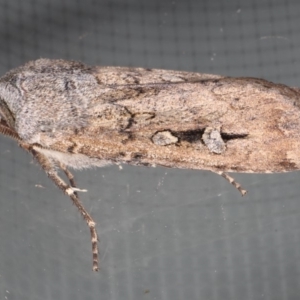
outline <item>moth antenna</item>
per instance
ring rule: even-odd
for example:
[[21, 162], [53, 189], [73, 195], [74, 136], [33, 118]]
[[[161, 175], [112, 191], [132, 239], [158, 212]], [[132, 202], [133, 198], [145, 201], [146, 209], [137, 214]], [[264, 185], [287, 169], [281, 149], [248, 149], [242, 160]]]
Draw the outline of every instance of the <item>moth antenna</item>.
[[21, 142], [21, 140], [18, 134], [13, 130], [8, 127], [7, 127], [2, 124], [0, 124], [0, 133], [2, 133], [2, 134], [11, 138], [19, 142]]

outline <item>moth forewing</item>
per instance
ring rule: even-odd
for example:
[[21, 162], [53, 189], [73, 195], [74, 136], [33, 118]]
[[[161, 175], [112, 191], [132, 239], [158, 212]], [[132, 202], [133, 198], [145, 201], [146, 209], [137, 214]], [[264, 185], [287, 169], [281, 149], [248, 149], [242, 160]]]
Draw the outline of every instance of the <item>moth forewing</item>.
[[[93, 253], [93, 269], [98, 271], [98, 257], [97, 234], [94, 221], [80, 202], [77, 191], [85, 191], [77, 187], [69, 167], [79, 169], [95, 166], [99, 167], [112, 163], [122, 163], [151, 166], [158, 165], [176, 168], [203, 169], [212, 171], [224, 177], [244, 195], [246, 191], [225, 172], [282, 172], [298, 170], [300, 166], [300, 128], [299, 89], [254, 78], [233, 78], [214, 75], [175, 71], [117, 67], [90, 67], [78, 62], [61, 60], [39, 59], [9, 72], [0, 79], [0, 132], [17, 140], [20, 146], [32, 154], [55, 184], [71, 198], [90, 228]], [[68, 178], [68, 184], [58, 175], [57, 169], [61, 170]]]

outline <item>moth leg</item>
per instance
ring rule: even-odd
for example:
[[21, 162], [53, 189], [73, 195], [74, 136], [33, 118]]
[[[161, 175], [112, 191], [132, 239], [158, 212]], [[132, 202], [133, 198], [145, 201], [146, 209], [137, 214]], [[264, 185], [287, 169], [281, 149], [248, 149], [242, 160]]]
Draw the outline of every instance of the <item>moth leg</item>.
[[61, 164], [60, 162], [59, 166], [63, 172], [64, 172], [68, 179], [70, 183], [71, 187], [72, 187], [76, 188], [77, 186], [77, 184], [76, 183], [73, 175], [62, 162]]
[[[69, 196], [74, 204], [78, 209], [80, 213], [86, 222], [90, 230], [92, 247], [93, 259], [93, 270], [98, 272], [98, 238], [95, 226], [96, 224], [93, 219], [85, 209], [81, 203], [77, 194], [74, 190], [75, 186], [74, 188], [72, 185], [76, 186], [73, 176], [67, 169], [67, 174], [66, 174], [70, 182], [71, 186], [66, 184], [59, 176], [56, 171], [54, 167], [52, 162], [45, 156], [39, 152], [31, 148], [30, 151], [42, 167], [48, 176], [63, 192]], [[62, 170], [65, 172], [66, 168]], [[71, 174], [72, 176], [68, 176]]]
[[236, 182], [234, 178], [230, 176], [226, 173], [222, 171], [218, 171], [220, 172], [215, 172], [220, 175], [224, 178], [236, 188], [242, 195], [243, 197], [247, 192], [247, 190], [244, 190], [238, 182]]
[[87, 192], [87, 190], [85, 189], [81, 189], [77, 188], [77, 184], [76, 183], [73, 175], [67, 168], [63, 163], [59, 163], [59, 165], [62, 171], [64, 172], [68, 179], [71, 187], [72, 187], [75, 195], [77, 195], [76, 191], [83, 192]]

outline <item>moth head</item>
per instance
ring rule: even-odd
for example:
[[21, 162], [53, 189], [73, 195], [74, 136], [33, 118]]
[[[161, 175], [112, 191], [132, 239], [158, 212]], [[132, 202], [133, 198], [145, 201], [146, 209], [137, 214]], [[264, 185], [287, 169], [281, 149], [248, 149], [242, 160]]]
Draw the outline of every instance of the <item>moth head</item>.
[[21, 96], [16, 86], [7, 81], [4, 76], [0, 81], [0, 133], [16, 138], [19, 136], [15, 129], [15, 118], [17, 111], [17, 107], [22, 105], [21, 102]]
[[6, 103], [3, 99], [0, 99], [0, 124], [3, 126], [7, 127], [11, 129], [14, 129], [15, 119], [13, 114], [10, 110]]

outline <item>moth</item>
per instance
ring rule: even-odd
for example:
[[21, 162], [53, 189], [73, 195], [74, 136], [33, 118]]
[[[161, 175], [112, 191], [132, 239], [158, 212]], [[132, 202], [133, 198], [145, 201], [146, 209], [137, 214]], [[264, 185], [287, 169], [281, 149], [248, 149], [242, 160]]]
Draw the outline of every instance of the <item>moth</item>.
[[[244, 195], [246, 191], [226, 172], [270, 173], [300, 170], [300, 90], [261, 79], [251, 78], [235, 78], [204, 74], [165, 70], [119, 67], [88, 66], [79, 62], [62, 60], [38, 59], [13, 70], [0, 78], [0, 132], [16, 140], [21, 147], [31, 153], [51, 180], [65, 193], [69, 196], [85, 220], [90, 230], [93, 256], [93, 270], [98, 271], [98, 239], [94, 221], [79, 200], [78, 192], [86, 191], [78, 188], [69, 168], [79, 169], [124, 163], [134, 165], [154, 166], [158, 165], [173, 168], [200, 169], [208, 170], [221, 175], [231, 183]], [[66, 175], [67, 183], [59, 174], [59, 170]]]

